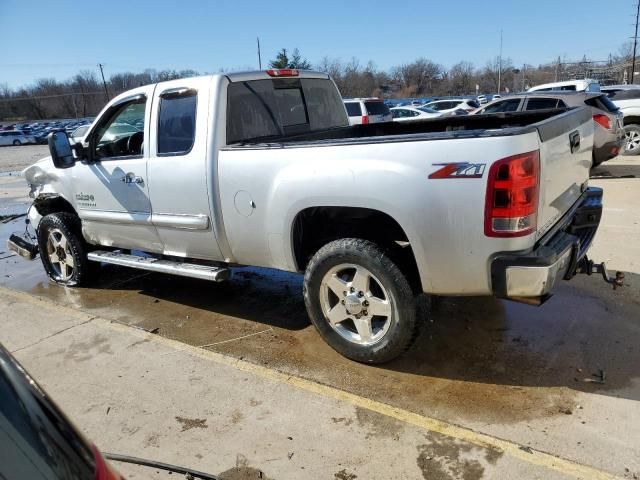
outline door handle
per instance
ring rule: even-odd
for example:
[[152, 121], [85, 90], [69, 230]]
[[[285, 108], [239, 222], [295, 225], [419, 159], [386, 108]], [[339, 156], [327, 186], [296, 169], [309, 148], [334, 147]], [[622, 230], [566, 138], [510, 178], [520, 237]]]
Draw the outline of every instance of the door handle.
[[121, 178], [121, 181], [126, 184], [140, 184], [144, 183], [143, 177], [137, 176], [132, 172], [128, 172], [125, 176]]

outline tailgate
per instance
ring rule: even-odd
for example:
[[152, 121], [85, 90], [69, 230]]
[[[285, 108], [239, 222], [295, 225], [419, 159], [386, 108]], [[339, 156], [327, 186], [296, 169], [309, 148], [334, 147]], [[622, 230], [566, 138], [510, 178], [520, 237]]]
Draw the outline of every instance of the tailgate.
[[587, 107], [581, 107], [543, 121], [536, 125], [540, 139], [540, 196], [537, 238], [541, 237], [548, 230], [561, 218], [578, 199], [586, 187], [592, 162], [592, 155], [594, 131], [591, 109]]

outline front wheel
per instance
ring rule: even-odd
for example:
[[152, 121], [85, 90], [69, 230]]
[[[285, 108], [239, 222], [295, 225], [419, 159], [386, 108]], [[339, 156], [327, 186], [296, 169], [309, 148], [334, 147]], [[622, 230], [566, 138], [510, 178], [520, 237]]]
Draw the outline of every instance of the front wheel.
[[70, 286], [78, 286], [88, 283], [92, 275], [94, 265], [87, 259], [87, 246], [81, 233], [80, 219], [75, 215], [68, 213], [55, 213], [44, 216], [39, 224], [37, 234], [40, 257], [44, 267], [50, 279], [59, 284]]
[[367, 363], [382, 363], [390, 361], [409, 349], [418, 334], [419, 320], [416, 315], [415, 298], [408, 281], [401, 271], [381, 249], [373, 243], [362, 239], [340, 239], [327, 244], [316, 253], [307, 266], [304, 282], [304, 297], [309, 315], [314, 325], [326, 342], [339, 353], [355, 361]]
[[624, 155], [636, 155], [640, 154], [640, 125], [631, 124], [624, 127], [625, 133], [625, 146]]
[[21, 141], [17, 139], [13, 141], [13, 145], [15, 146], [19, 146], [21, 145]]

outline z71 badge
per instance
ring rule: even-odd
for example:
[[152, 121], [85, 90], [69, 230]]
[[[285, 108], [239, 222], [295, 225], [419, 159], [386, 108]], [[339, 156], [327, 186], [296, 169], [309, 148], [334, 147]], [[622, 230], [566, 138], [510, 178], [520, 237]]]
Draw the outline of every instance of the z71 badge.
[[437, 170], [428, 176], [429, 179], [467, 178], [482, 178], [486, 164], [475, 164], [464, 162], [460, 162], [458, 163], [434, 164], [434, 166], [442, 166]]

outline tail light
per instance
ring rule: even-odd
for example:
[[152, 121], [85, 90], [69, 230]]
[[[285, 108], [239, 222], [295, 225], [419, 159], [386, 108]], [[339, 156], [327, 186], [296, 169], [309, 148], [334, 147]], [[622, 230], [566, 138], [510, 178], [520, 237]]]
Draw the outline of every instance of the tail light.
[[540, 169], [539, 152], [538, 150], [497, 160], [491, 167], [489, 173], [486, 197], [484, 230], [487, 237], [516, 237], [528, 235], [536, 230], [539, 192], [539, 176]]
[[124, 480], [124, 478], [103, 458], [101, 454], [95, 446], [92, 446], [94, 456], [95, 466], [95, 480]]
[[593, 120], [604, 128], [608, 130], [612, 129], [611, 128], [611, 123], [610, 119], [607, 115], [601, 114], [596, 114], [594, 115], [593, 116]]
[[266, 72], [269, 76], [274, 77], [291, 77], [298, 76], [299, 74], [299, 70], [297, 69], [292, 69], [286, 68], [288, 69], [270, 69], [266, 70]]
[[367, 124], [369, 123], [369, 119], [368, 115], [364, 115], [363, 117], [362, 115], [362, 124]]

